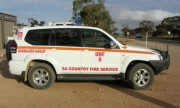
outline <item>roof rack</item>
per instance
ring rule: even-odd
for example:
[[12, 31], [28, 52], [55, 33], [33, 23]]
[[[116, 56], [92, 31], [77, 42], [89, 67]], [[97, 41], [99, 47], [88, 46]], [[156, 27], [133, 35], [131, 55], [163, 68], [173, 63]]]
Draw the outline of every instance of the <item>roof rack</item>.
[[49, 22], [49, 26], [84, 26], [84, 23], [80, 20], [73, 20], [75, 21], [63, 22]]

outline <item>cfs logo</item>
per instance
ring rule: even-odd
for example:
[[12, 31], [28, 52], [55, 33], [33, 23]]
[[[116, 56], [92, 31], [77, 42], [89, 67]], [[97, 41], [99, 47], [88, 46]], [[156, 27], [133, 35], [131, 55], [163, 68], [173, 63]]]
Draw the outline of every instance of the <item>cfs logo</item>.
[[23, 33], [24, 32], [18, 32], [17, 37], [17, 39], [22, 39]]
[[102, 60], [102, 58], [105, 54], [105, 52], [95, 52], [95, 56], [98, 57], [98, 62], [101, 62]]

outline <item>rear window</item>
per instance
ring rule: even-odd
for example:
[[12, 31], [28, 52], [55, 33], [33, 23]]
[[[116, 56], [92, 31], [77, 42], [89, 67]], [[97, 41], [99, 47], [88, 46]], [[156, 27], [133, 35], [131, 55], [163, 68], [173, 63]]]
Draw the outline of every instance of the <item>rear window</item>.
[[25, 38], [25, 41], [29, 43], [29, 44], [36, 45], [48, 45], [51, 34], [52, 33], [51, 30], [47, 29], [42, 29], [44, 30], [32, 30], [28, 31], [28, 32]]
[[50, 45], [65, 46], [80, 46], [81, 42], [80, 44], [80, 36], [77, 29], [55, 29], [54, 28], [53, 33], [51, 40]]

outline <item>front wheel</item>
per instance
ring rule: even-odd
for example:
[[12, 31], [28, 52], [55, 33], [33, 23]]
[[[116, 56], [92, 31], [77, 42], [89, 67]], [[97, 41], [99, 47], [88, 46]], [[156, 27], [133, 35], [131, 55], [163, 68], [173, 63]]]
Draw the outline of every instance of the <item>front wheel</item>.
[[136, 64], [135, 66], [130, 69], [129, 73], [127, 79], [128, 77], [128, 81], [130, 85], [132, 88], [137, 90], [140, 89], [145, 89], [151, 86], [154, 80], [154, 72], [151, 67], [146, 64], [140, 63]]
[[34, 65], [29, 71], [28, 76], [28, 80], [31, 86], [36, 89], [45, 89], [52, 85], [54, 83], [55, 79], [55, 75], [54, 71], [49, 65], [41, 63]]

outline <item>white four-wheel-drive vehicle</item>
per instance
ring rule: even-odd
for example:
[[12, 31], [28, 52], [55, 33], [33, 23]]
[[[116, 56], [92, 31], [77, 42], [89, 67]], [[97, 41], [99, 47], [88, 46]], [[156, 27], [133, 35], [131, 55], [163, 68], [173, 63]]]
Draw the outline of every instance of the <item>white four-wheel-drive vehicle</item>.
[[169, 67], [170, 61], [168, 51], [164, 51], [156, 50], [140, 47], [125, 45], [119, 42], [114, 38], [110, 35], [101, 29], [92, 27], [78, 26], [45, 26], [43, 27], [25, 27], [19, 30], [17, 34], [14, 39], [8, 42], [7, 49], [7, 54], [9, 62], [9, 69], [11, 74], [18, 75], [23, 75], [25, 81], [28, 80], [31, 86], [37, 89], [43, 89], [47, 88], [54, 83], [56, 79], [59, 80], [119, 80], [124, 80], [128, 82], [130, 86], [134, 89], [146, 89], [152, 84], [154, 79], [154, 75], [158, 74]]

